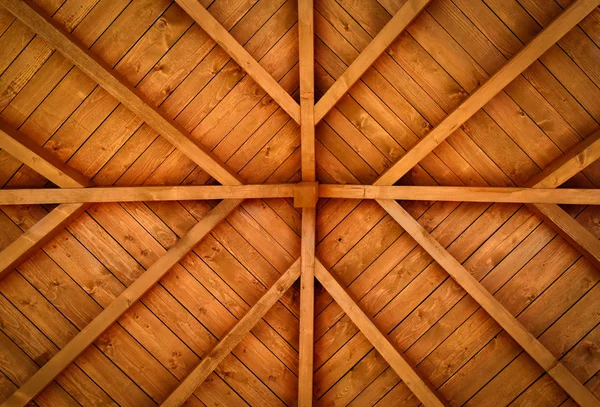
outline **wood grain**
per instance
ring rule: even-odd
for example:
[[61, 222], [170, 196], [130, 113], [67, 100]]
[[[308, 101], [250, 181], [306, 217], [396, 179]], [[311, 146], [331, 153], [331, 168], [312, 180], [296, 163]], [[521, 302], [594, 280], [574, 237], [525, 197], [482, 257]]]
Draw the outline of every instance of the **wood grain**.
[[442, 406], [447, 405], [436, 393], [435, 389], [424, 379], [417, 373], [414, 369], [394, 347], [346, 292], [343, 287], [339, 284], [321, 263], [317, 261], [315, 272], [317, 278], [333, 298], [389, 364], [403, 381], [408, 386], [424, 405], [429, 406]]
[[198, 366], [188, 375], [161, 405], [171, 407], [179, 406], [183, 404], [202, 383], [208, 376], [240, 342], [259, 321], [274, 305], [300, 276], [300, 266], [299, 261], [296, 261], [239, 321], [202, 360]]
[[595, 0], [580, 0], [574, 2], [547, 27], [529, 43], [502, 68], [473, 93], [457, 108], [411, 149], [396, 163], [375, 181], [374, 185], [392, 185], [409, 171], [479, 110], [569, 31], [598, 6], [599, 2]]
[[432, 0], [408, 0], [375, 37], [346, 70], [327, 91], [319, 101], [315, 107], [315, 124], [321, 121], [324, 117], [337, 103], [385, 51], [390, 45], [423, 10]]
[[298, 123], [300, 123], [300, 109], [298, 105], [286, 91], [281, 86], [229, 33], [197, 0], [177, 0], [177, 3], [214, 39], [248, 74], [259, 85]]
[[377, 202], [394, 218], [402, 228], [416, 240], [439, 265], [443, 267], [458, 284], [542, 367], [548, 373], [553, 371], [561, 373], [551, 375], [567, 393], [582, 406], [597, 406], [600, 402], [594, 395], [565, 368], [558, 368], [560, 362], [505, 308], [442, 246], [407, 212], [396, 202], [390, 200], [378, 200]]

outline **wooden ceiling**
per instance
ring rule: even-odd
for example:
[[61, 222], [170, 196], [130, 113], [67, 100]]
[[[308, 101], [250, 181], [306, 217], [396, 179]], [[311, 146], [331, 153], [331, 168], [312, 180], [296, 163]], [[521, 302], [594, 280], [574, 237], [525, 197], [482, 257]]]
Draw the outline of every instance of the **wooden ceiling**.
[[599, 406], [600, 388], [600, 47], [600, 0], [263, 0], [0, 0], [0, 367], [0, 402], [7, 406], [244, 406], [409, 406], [428, 405]]

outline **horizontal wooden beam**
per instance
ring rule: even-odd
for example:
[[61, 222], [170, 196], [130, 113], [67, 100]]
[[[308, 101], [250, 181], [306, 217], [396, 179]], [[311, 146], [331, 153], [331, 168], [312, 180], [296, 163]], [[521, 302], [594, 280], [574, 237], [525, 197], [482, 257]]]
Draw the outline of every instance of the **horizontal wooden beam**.
[[203, 218], [183, 237], [127, 288], [107, 307], [96, 317], [11, 396], [4, 402], [3, 407], [21, 407], [26, 405], [49, 384], [108, 328], [137, 301], [195, 246], [222, 220], [241, 204], [242, 200], [227, 200], [220, 203]]
[[0, 205], [60, 204], [67, 203], [93, 203], [155, 201], [211, 200], [224, 199], [294, 198], [296, 207], [314, 207], [318, 198], [359, 199], [381, 199], [468, 202], [533, 203], [600, 205], [600, 189], [549, 189], [498, 187], [454, 187], [432, 186], [384, 186], [320, 184], [317, 191], [317, 184], [301, 182], [297, 184], [263, 184], [232, 186], [207, 185], [191, 186], [145, 186], [123, 187], [57, 188], [25, 189], [0, 189]]
[[184, 129], [148, 103], [144, 101], [143, 96], [134, 88], [118, 77], [114, 71], [89, 50], [79, 44], [73, 36], [54, 24], [51, 20], [44, 16], [33, 6], [27, 2], [20, 0], [2, 0], [1, 5], [9, 11], [31, 29], [47, 41], [75, 65], [94, 80], [105, 90], [144, 121], [198, 165], [223, 185], [238, 185], [243, 184], [235, 173], [226, 168], [219, 160], [193, 140]]
[[327, 291], [370, 342], [409, 388], [425, 406], [443, 406], [447, 405], [437, 394], [434, 388], [424, 379], [415, 370], [394, 347], [387, 338], [374, 324], [371, 320], [361, 309], [345, 290], [321, 263], [322, 262], [316, 260], [315, 275]]
[[214, 200], [221, 199], [283, 198], [292, 198], [297, 184], [257, 184], [255, 185], [223, 186], [218, 185], [212, 186], [201, 185], [197, 186], [148, 186], [126, 187], [94, 187], [82, 189], [68, 188], [16, 189], [0, 189], [0, 205], [50, 204], [63, 203], [92, 203], [154, 201]]
[[375, 181], [374, 185], [393, 185], [471, 117], [561, 38], [598, 6], [599, 0], [576, 0], [549, 25], [518, 53], [501, 69], [489, 79], [473, 93], [457, 108], [412, 148], [397, 162]]
[[600, 205], [600, 189], [545, 189], [498, 187], [455, 187], [433, 186], [378, 186], [319, 184], [319, 198], [368, 199], [419, 200], [432, 201], [476, 202], [523, 203], [587, 204], [594, 205]]
[[298, 259], [267, 291], [260, 299], [218, 343], [202, 360], [199, 364], [179, 385], [160, 406], [169, 407], [181, 406], [203, 382], [208, 376], [239, 343], [260, 320], [275, 304], [300, 276], [300, 261]]
[[220, 46], [247, 72], [249, 76], [271, 96], [281, 107], [285, 111], [298, 123], [300, 123], [300, 108], [298, 104], [281, 86], [239, 43], [201, 4], [198, 0], [176, 0], [180, 7], [186, 11], [207, 34]]
[[574, 400], [582, 406], [598, 406], [600, 402], [594, 395], [565, 368], [559, 362], [550, 351], [546, 348], [488, 291], [407, 212], [396, 202], [391, 200], [378, 200], [377, 202], [390, 214], [407, 233], [411, 235], [434, 260], [449, 273], [452, 278], [530, 355]]
[[315, 124], [322, 120], [325, 115], [330, 111], [349, 90], [363, 75], [409, 24], [414, 20], [432, 0], [408, 0], [367, 46], [345, 71], [326, 92], [317, 103], [315, 107]]

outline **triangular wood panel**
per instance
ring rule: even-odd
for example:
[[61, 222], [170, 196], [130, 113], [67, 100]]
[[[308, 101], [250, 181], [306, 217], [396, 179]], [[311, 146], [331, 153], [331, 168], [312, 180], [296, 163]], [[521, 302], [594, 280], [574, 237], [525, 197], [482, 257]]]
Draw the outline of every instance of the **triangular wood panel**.
[[2, 406], [419, 406], [600, 406], [600, 89], [600, 0], [0, 0], [0, 402]]

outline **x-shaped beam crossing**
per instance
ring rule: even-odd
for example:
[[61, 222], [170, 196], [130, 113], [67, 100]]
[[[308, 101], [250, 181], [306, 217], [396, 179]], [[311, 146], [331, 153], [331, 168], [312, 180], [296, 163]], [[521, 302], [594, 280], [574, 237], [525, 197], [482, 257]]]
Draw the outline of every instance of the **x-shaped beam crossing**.
[[[244, 198], [294, 197], [295, 205], [302, 208], [301, 256], [212, 350], [164, 402], [165, 407], [181, 405], [300, 276], [300, 355], [298, 404], [303, 407], [313, 405], [313, 358], [314, 280], [315, 276], [404, 382], [425, 405], [446, 405], [436, 391], [410, 364], [315, 256], [316, 203], [319, 197], [375, 199], [452, 277], [581, 406], [598, 406], [600, 402], [458, 262], [394, 200], [408, 198], [418, 191], [391, 186], [431, 152], [597, 6], [599, 0], [577, 0], [553, 22], [376, 181], [374, 186], [352, 186], [320, 185], [316, 182], [315, 127], [431, 0], [409, 0], [318, 102], [314, 104], [314, 33], [312, 0], [299, 0], [300, 104], [296, 102], [224, 28], [195, 0], [175, 0], [301, 127], [302, 182], [296, 185], [248, 186], [190, 137], [186, 131], [148, 102], [101, 61], [34, 8], [19, 0], [2, 0], [2, 5], [52, 45], [117, 99], [221, 183], [223, 187], [136, 188], [113, 191], [120, 196], [129, 193], [132, 200], [191, 199], [226, 198], [201, 220], [175, 245], [137, 280], [126, 289], [99, 315], [5, 402], [5, 406], [24, 406], [38, 394], [155, 284], [223, 219], [240, 205]], [[597, 191], [566, 191], [573, 200], [578, 192], [580, 201], [563, 201], [552, 190], [600, 157], [600, 134], [599, 130], [554, 163], [520, 189], [475, 188], [470, 190], [435, 192], [443, 187], [419, 187], [422, 199], [432, 200], [431, 196], [463, 196], [463, 200], [492, 199], [499, 202], [525, 202], [596, 265], [600, 268], [600, 246], [593, 236], [555, 203], [600, 203]], [[87, 209], [95, 194], [106, 200], [111, 191], [75, 191], [70, 189], [90, 187], [91, 183], [5, 123], [0, 123], [0, 147], [65, 190], [53, 195], [62, 203], [0, 254], [0, 276], [13, 269], [69, 222]], [[17, 191], [7, 195], [2, 191], [0, 202], [17, 203], [35, 199], [42, 203], [55, 202], [39, 191]]]

